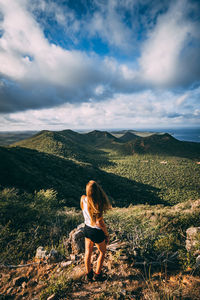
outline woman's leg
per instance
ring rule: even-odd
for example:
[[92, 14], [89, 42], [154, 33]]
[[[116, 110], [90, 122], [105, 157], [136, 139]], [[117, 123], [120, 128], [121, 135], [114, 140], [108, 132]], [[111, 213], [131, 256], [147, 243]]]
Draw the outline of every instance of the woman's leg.
[[97, 247], [100, 253], [99, 252], [99, 256], [97, 260], [96, 274], [100, 274], [102, 267], [106, 251], [106, 246], [105, 239], [104, 241], [98, 244], [96, 244]]
[[89, 238], [85, 238], [85, 263], [86, 273], [88, 274], [91, 270], [91, 257], [94, 244]]

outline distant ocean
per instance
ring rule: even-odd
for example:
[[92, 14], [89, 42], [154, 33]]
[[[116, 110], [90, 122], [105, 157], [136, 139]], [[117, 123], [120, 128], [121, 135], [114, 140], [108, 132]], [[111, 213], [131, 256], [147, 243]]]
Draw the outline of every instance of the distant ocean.
[[155, 129], [149, 130], [147, 131], [165, 132], [169, 133], [171, 135], [177, 139], [183, 141], [200, 142], [200, 128], [179, 128], [173, 129], [169, 128], [171, 129], [159, 129], [161, 130]]

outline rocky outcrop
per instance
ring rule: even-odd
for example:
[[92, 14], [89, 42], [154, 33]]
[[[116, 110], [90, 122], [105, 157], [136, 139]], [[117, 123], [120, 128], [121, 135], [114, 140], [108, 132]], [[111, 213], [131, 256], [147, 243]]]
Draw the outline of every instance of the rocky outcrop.
[[200, 227], [189, 227], [186, 232], [187, 236], [186, 243], [186, 248], [188, 252], [194, 252], [199, 251], [200, 253]]
[[186, 232], [187, 236], [186, 243], [186, 248], [188, 252], [192, 255], [196, 257], [196, 264], [195, 266], [199, 268], [200, 266], [200, 227], [189, 227]]
[[49, 262], [57, 262], [62, 260], [62, 256], [55, 249], [51, 249], [49, 253], [48, 251], [44, 249], [45, 248], [41, 246], [37, 248], [35, 258], [37, 260], [45, 260]]
[[64, 244], [68, 252], [75, 254], [77, 254], [84, 253], [85, 249], [85, 241], [84, 230], [85, 224], [83, 223], [76, 228], [72, 231], [70, 232], [69, 237], [65, 242], [64, 240]]
[[48, 252], [44, 249], [45, 248], [41, 246], [37, 248], [35, 258], [38, 259], [47, 259], [48, 257]]

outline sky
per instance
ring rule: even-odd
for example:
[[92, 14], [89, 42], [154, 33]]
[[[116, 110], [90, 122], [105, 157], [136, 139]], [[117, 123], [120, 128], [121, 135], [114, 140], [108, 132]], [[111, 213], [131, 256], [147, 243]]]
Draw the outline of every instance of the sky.
[[47, 129], [51, 130], [74, 129], [119, 129], [195, 127], [200, 126], [200, 1], [195, 0], [42, 0], [0, 0], [0, 131], [27, 130], [40, 130]]

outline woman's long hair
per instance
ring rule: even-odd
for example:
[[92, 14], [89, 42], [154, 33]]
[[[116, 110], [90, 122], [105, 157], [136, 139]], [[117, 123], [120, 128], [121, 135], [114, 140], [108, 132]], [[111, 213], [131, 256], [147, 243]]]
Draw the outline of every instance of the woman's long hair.
[[98, 218], [102, 217], [104, 211], [105, 212], [111, 208], [108, 198], [106, 194], [98, 183], [92, 180], [88, 182], [88, 183], [86, 186], [86, 193], [87, 197], [88, 209], [92, 222], [93, 223], [95, 223]]

